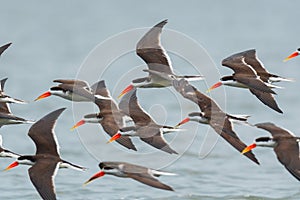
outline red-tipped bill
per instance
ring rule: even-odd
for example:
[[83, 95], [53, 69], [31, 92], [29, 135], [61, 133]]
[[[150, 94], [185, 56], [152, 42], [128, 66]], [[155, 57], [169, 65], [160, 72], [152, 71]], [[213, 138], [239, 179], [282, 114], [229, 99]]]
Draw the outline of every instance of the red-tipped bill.
[[121, 136], [121, 134], [119, 133], [115, 133], [117, 134], [113, 135], [107, 143], [110, 143], [120, 138]]
[[105, 172], [103, 171], [101, 171], [92, 176], [89, 180], [84, 183], [84, 185], [86, 185], [90, 182], [105, 175]]
[[295, 52], [293, 53], [286, 58], [285, 57], [284, 62], [289, 60], [299, 55], [299, 52]]
[[133, 89], [135, 87], [132, 85], [127, 86], [123, 91], [122, 91], [118, 97], [119, 98], [120, 98], [127, 93]]
[[190, 118], [188, 117], [184, 119], [175, 126], [174, 128], [177, 128], [182, 125], [190, 121]]
[[16, 161], [11, 164], [6, 168], [5, 169], [4, 171], [7, 171], [19, 165], [20, 164]]
[[244, 154], [250, 151], [256, 147], [257, 145], [254, 143], [250, 145], [245, 148], [241, 153], [242, 154]]
[[206, 91], [207, 93], [214, 89], [215, 89], [221, 86], [222, 84], [222, 82], [218, 82], [212, 86]]
[[45, 98], [51, 96], [51, 92], [48, 91], [44, 93], [38, 97], [33, 101], [35, 101]]
[[81, 120], [79, 121], [70, 129], [73, 130], [78, 127], [84, 124], [85, 124], [85, 120]]

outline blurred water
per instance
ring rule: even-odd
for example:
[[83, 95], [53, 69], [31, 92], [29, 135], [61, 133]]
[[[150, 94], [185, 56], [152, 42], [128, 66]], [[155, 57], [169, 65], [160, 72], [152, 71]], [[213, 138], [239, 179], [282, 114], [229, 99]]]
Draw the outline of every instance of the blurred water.
[[[58, 199], [157, 199], [162, 200], [175, 199], [300, 199], [300, 193], [297, 181], [280, 165], [271, 149], [260, 149], [254, 150], [262, 166], [256, 166], [245, 158], [220, 139], [210, 154], [204, 158], [198, 157], [216, 141], [216, 134], [205, 126], [191, 123], [183, 127], [188, 131], [166, 136], [167, 140], [172, 142], [172, 147], [182, 153], [182, 156], [170, 156], [163, 153], [158, 154], [151, 148], [134, 140], [143, 153], [138, 154], [125, 150], [115, 144], [106, 145], [107, 136], [98, 125], [87, 125], [76, 132], [70, 132], [69, 128], [80, 118], [79, 113], [72, 112], [82, 105], [86, 114], [97, 110], [90, 104], [72, 104], [54, 96], [36, 103], [32, 100], [53, 85], [52, 80], [59, 78], [75, 78], [80, 71], [80, 66], [91, 50], [111, 36], [136, 28], [149, 27], [163, 19], [170, 19], [166, 28], [178, 31], [190, 37], [205, 48], [215, 63], [221, 75], [230, 74], [230, 70], [220, 66], [220, 60], [236, 52], [256, 47], [259, 56], [269, 71], [287, 77], [297, 78], [299, 74], [298, 66], [300, 62], [297, 58], [286, 63], [281, 62], [287, 55], [299, 47], [294, 41], [298, 39], [299, 29], [297, 25], [299, 2], [251, 1], [247, 2], [233, 1], [190, 1], [186, 2], [162, 1], [87, 1], [64, 1], [41, 2], [33, 1], [1, 1], [0, 12], [1, 21], [0, 44], [13, 42], [12, 46], [2, 55], [0, 63], [0, 76], [9, 78], [5, 88], [8, 94], [29, 101], [29, 105], [11, 105], [14, 114], [31, 119], [38, 119], [51, 111], [61, 107], [68, 107], [58, 121], [56, 131], [61, 148], [61, 154], [64, 159], [90, 168], [86, 173], [69, 170], [60, 170], [55, 179]], [[284, 114], [278, 114], [263, 105], [247, 91], [234, 88], [218, 89], [215, 94], [217, 100], [227, 112], [235, 114], [249, 114], [251, 123], [270, 121], [286, 128], [299, 135], [298, 114], [300, 96], [298, 92], [298, 82], [280, 84], [286, 88], [277, 92], [276, 99]], [[98, 180], [83, 188], [82, 183], [98, 170], [99, 161], [112, 159], [137, 163], [164, 169], [179, 174], [175, 177], [161, 177], [160, 180], [172, 186], [177, 191], [173, 193], [154, 189], [130, 180], [108, 176]], [[194, 105], [177, 96], [171, 89], [151, 89], [138, 91], [141, 105], [152, 114], [158, 122], [165, 122], [169, 125], [175, 124], [188, 113], [198, 108]], [[1, 199], [40, 199], [28, 177], [26, 166], [21, 166], [13, 170], [0, 173], [2, 182]], [[5, 147], [19, 153], [33, 154], [35, 150], [33, 143], [27, 135], [29, 125], [1, 127]], [[131, 52], [117, 59], [101, 78], [105, 78], [108, 86], [115, 98], [124, 85], [117, 86], [117, 78], [124, 72], [132, 70], [131, 66], [143, 65], [142, 61]], [[246, 126], [235, 126], [235, 130], [248, 145], [257, 137], [269, 133]], [[206, 83], [200, 82], [194, 84], [201, 90], [205, 91], [205, 84], [210, 85], [217, 81], [218, 74], [202, 70], [203, 74], [209, 79]], [[172, 52], [174, 68], [182, 73], [193, 73], [180, 67], [188, 64], [176, 56], [176, 52]], [[4, 168], [14, 160], [2, 158], [0, 166]], [[162, 39], [168, 49], [173, 47], [166, 37]], [[109, 63], [98, 63], [100, 69]], [[94, 80], [87, 78], [88, 82], [92, 84]], [[92, 136], [94, 142], [87, 143]], [[127, 45], [127, 40], [119, 46]], [[225, 90], [226, 99], [222, 98]]]

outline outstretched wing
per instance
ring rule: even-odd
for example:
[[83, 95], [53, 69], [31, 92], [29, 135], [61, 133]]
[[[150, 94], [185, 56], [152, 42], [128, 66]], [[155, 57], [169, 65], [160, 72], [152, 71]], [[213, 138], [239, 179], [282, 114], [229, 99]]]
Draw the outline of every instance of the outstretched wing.
[[288, 137], [294, 136], [294, 134], [285, 129], [282, 128], [277, 126], [274, 124], [270, 122], [266, 122], [264, 123], [259, 123], [254, 125], [257, 127], [265, 130], [269, 132], [270, 132], [273, 137], [279, 136]]
[[299, 151], [299, 147], [298, 143], [295, 138], [292, 138], [288, 139], [283, 137], [282, 139], [277, 139], [277, 144], [274, 149], [275, 153], [276, 153], [277, 157], [281, 164], [285, 166], [285, 167], [294, 177], [300, 181], [300, 166]]
[[167, 143], [163, 136], [163, 134], [160, 127], [157, 125], [148, 125], [150, 126], [139, 127], [141, 128], [137, 129], [137, 134], [140, 138], [141, 140], [154, 147], [158, 149], [166, 152], [172, 154], [179, 154], [171, 148]]
[[280, 113], [284, 113], [283, 112], [279, 107], [276, 102], [272, 94], [261, 91], [255, 89], [249, 88], [250, 92], [256, 96], [261, 102], [274, 110]]
[[188, 99], [193, 102], [197, 104], [202, 112], [208, 117], [210, 117], [211, 113], [223, 113], [223, 112], [214, 100], [197, 90], [195, 87], [188, 83], [188, 81], [184, 79], [180, 79], [178, 82], [178, 80], [174, 80], [173, 82], [173, 86], [184, 98]]
[[162, 183], [158, 180], [147, 174], [129, 174], [128, 176], [133, 179], [142, 183], [156, 188], [161, 189], [167, 190], [174, 191], [171, 187], [167, 185]]
[[58, 148], [58, 144], [56, 140], [56, 135], [55, 137], [54, 129], [57, 119], [60, 115], [65, 109], [66, 108], [63, 108], [56, 110], [48, 114], [32, 125], [28, 133], [29, 137], [33, 140], [36, 146], [36, 154], [50, 154], [55, 156], [59, 156]]
[[138, 102], [136, 94], [136, 89], [134, 89], [124, 95], [121, 100], [119, 104], [119, 107], [122, 112], [127, 115], [131, 117], [136, 125], [146, 126], [147, 125], [153, 121], [148, 113], [142, 109]]
[[254, 49], [250, 49], [252, 50], [249, 50], [242, 52], [244, 54], [245, 58], [245, 62], [249, 65], [255, 70], [257, 74], [263, 82], [268, 82], [269, 77], [270, 79], [270, 74], [268, 72], [265, 68], [263, 64], [258, 58], [256, 54], [256, 50]]
[[12, 43], [9, 43], [7, 44], [6, 44], [0, 47], [0, 57], [2, 54]]
[[[232, 126], [232, 122], [229, 121], [228, 117], [225, 117], [224, 120], [211, 120], [210, 122], [210, 126], [222, 137], [232, 146], [240, 152], [241, 152], [248, 146], [242, 142], [237, 135], [233, 130]], [[258, 164], [260, 164], [259, 163], [254, 154], [250, 151], [244, 154], [244, 155], [254, 162]]]
[[170, 186], [169, 186], [160, 182], [160, 181], [153, 177], [153, 176], [151, 173], [152, 170], [148, 168], [141, 166], [135, 165], [128, 163], [119, 163], [119, 166], [122, 166], [122, 172], [126, 173], [127, 176], [135, 180], [150, 186], [161, 189], [174, 191], [173, 190]]
[[54, 177], [58, 168], [59, 163], [55, 162], [53, 162], [50, 160], [44, 159], [40, 159], [28, 170], [30, 178], [31, 181], [42, 198], [46, 200], [56, 200], [56, 197], [54, 183]]
[[171, 62], [170, 59], [165, 50], [162, 46], [160, 40], [162, 29], [167, 22], [167, 20], [164, 20], [156, 25], [147, 32], [140, 40], [137, 44], [136, 49], [136, 51], [137, 55], [141, 57], [147, 64], [149, 69], [153, 71], [156, 71], [168, 74], [173, 74], [173, 70], [171, 66]]

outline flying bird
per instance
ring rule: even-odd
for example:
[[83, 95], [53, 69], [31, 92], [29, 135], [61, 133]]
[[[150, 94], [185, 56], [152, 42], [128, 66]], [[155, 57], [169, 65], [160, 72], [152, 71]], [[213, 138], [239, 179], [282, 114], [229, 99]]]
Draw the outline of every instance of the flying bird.
[[34, 141], [36, 148], [36, 155], [24, 155], [17, 158], [17, 160], [7, 167], [5, 170], [8, 170], [21, 164], [27, 165], [31, 165], [28, 171], [30, 179], [33, 184], [40, 195], [44, 199], [51, 200], [55, 200], [56, 198], [54, 183], [54, 178], [56, 174], [58, 168], [70, 168], [82, 171], [86, 170], [86, 168], [79, 166], [73, 164], [67, 161], [61, 159], [59, 153], [58, 145], [54, 131], [55, 126], [57, 119], [60, 115], [66, 108], [62, 108], [52, 112], [48, 114], [32, 125], [28, 133], [29, 137]]
[[249, 89], [251, 93], [255, 95], [262, 103], [274, 110], [280, 113], [283, 113], [277, 104], [273, 96], [276, 93], [270, 88], [278, 88], [278, 86], [272, 85], [271, 82], [285, 81], [289, 81], [290, 79], [283, 78], [279, 76], [268, 73], [262, 66], [260, 61], [256, 57], [255, 51], [251, 50], [235, 54], [230, 56], [222, 61], [222, 65], [227, 67], [233, 70], [235, 72], [230, 76], [225, 76], [221, 78], [221, 82], [218, 82], [207, 90], [210, 91], [222, 85], [225, 85]]
[[[199, 91], [185, 80], [182, 79], [178, 81], [177, 80], [173, 81], [173, 85], [176, 90], [185, 98], [195, 103], [199, 106], [201, 112], [196, 112], [190, 113], [188, 117], [182, 120], [177, 126], [181, 126], [181, 125], [190, 121], [195, 121], [199, 123], [206, 124], [210, 125], [218, 134], [236, 149], [240, 152], [247, 146], [240, 140], [238, 136], [234, 131], [232, 126], [232, 122], [234, 121], [247, 123], [247, 116], [236, 116], [227, 114], [223, 112], [214, 100]], [[255, 163], [259, 164], [259, 163], [255, 156], [251, 151], [244, 155], [246, 156]]]
[[261, 123], [254, 125], [257, 127], [265, 130], [271, 133], [272, 137], [261, 137], [256, 139], [254, 143], [245, 148], [241, 153], [245, 153], [258, 146], [266, 147], [270, 147], [274, 148], [274, 151], [277, 156], [277, 158], [281, 164], [285, 166], [285, 167], [294, 177], [300, 181], [300, 171], [299, 144], [300, 138], [295, 136], [294, 134], [269, 122], [265, 123]]
[[79, 80], [65, 79], [57, 79], [52, 82], [59, 83], [58, 85], [50, 88], [50, 91], [45, 92], [35, 99], [35, 101], [42, 99], [43, 99], [52, 95], [58, 96], [71, 101], [78, 102], [89, 102], [94, 101], [96, 97], [97, 98], [108, 99], [99, 95], [94, 95], [92, 90], [89, 85], [86, 81]]
[[[85, 115], [83, 119], [76, 123], [71, 129], [74, 129], [81, 125], [85, 124], [86, 123], [100, 123], [106, 133], [110, 135], [111, 137], [118, 133], [120, 129], [121, 129], [125, 126], [124, 121], [125, 115], [121, 113], [116, 103], [112, 98], [107, 88], [106, 87], [105, 82], [106, 81], [102, 80], [93, 85], [91, 88], [95, 93], [97, 95], [101, 95], [101, 96], [109, 98], [110, 99], [99, 99], [95, 101], [95, 103], [98, 107], [99, 109], [99, 113]], [[132, 142], [129, 136], [124, 136], [115, 141], [119, 142], [118, 143], [125, 147], [136, 151], [137, 150], [133, 143]]]
[[171, 187], [165, 184], [160, 182], [156, 177], [158, 177], [162, 175], [177, 175], [172, 173], [159, 171], [145, 167], [124, 162], [101, 162], [99, 165], [100, 171], [94, 175], [87, 181], [84, 183], [85, 185], [94, 180], [105, 175], [106, 174], [108, 174], [123, 178], [131, 178], [137, 181], [155, 188], [172, 191], [174, 191]]
[[173, 127], [162, 125], [157, 124], [146, 111], [143, 110], [139, 104], [136, 94], [137, 89], [133, 89], [124, 95], [119, 104], [119, 107], [122, 112], [132, 118], [133, 122], [134, 122], [135, 126], [130, 127], [126, 127], [126, 130], [122, 129], [121, 131], [125, 132], [132, 131], [129, 133], [117, 133], [108, 141], [111, 142], [125, 136], [136, 136], [146, 143], [158, 149], [166, 152], [172, 154], [179, 154], [169, 146], [163, 136], [164, 133], [168, 133], [174, 131], [181, 131]]
[[286, 81], [293, 81], [293, 79], [281, 77], [281, 76], [268, 72], [264, 65], [261, 61], [257, 56], [256, 51], [255, 49], [251, 49], [232, 55], [239, 56], [244, 56], [245, 59], [244, 60], [246, 64], [253, 68], [261, 80], [266, 83], [269, 87], [274, 88], [281, 88], [279, 87], [271, 84], [275, 82]]
[[140, 78], [133, 80], [131, 84], [123, 90], [119, 96], [119, 98], [134, 88], [156, 88], [172, 86], [172, 80], [179, 78], [185, 78], [189, 80], [202, 80], [203, 76], [198, 75], [192, 76], [180, 76], [175, 74], [172, 66], [171, 61], [166, 51], [161, 44], [161, 35], [163, 27], [167, 24], [167, 20], [163, 20], [150, 29], [139, 41], [136, 46], [136, 53], [140, 58], [146, 62], [148, 69], [142, 70], [150, 74], [146, 77]]

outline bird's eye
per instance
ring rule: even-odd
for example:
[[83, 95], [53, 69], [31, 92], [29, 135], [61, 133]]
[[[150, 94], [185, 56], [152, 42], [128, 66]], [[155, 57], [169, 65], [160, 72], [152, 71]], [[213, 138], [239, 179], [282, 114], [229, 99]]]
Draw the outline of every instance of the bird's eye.
[[300, 48], [298, 48], [297, 51], [300, 51]]

